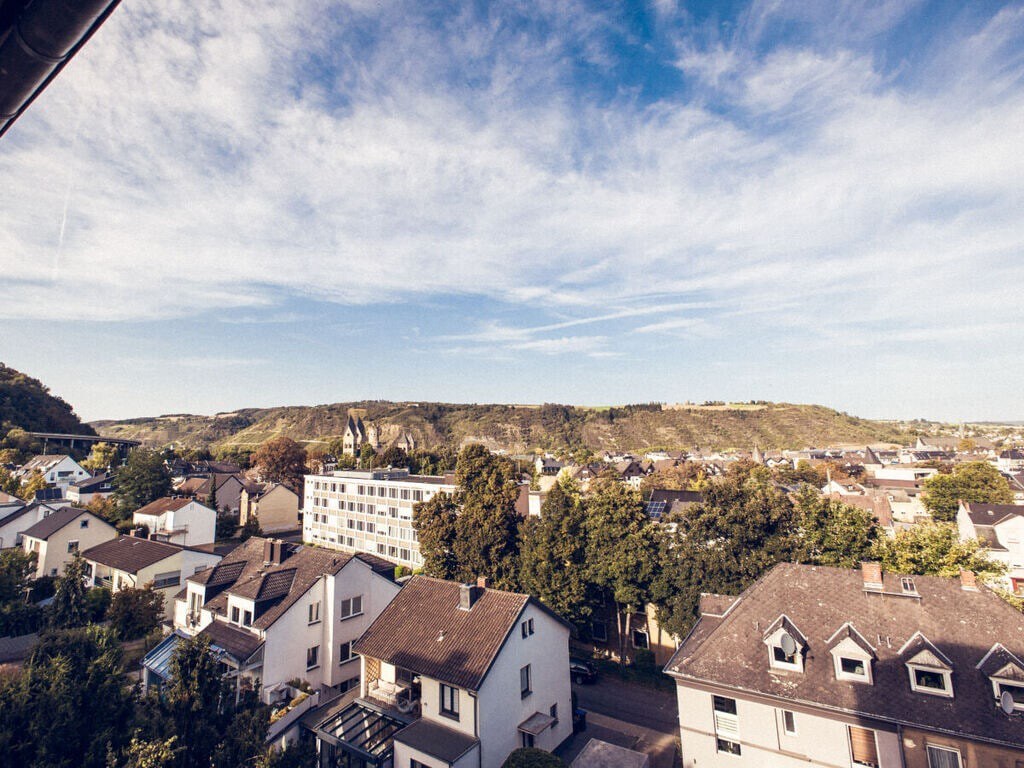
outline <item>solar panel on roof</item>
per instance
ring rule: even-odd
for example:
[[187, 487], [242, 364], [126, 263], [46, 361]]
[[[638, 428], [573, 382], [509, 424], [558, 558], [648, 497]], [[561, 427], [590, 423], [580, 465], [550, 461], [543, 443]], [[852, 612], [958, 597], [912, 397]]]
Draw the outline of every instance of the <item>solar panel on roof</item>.
[[647, 513], [650, 518], [655, 519], [659, 519], [663, 514], [667, 504], [667, 502], [665, 501], [658, 500], [649, 502], [647, 506]]

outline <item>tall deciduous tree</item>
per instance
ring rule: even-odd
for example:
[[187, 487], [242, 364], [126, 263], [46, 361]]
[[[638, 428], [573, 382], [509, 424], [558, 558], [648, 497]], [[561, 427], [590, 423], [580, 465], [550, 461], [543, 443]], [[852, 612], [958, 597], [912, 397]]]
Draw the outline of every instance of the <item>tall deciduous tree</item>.
[[668, 518], [664, 522], [672, 525], [663, 546], [661, 567], [655, 586], [655, 600], [662, 625], [678, 636], [685, 634], [695, 618], [700, 592], [737, 594], [776, 563], [793, 559], [797, 546], [793, 507], [787, 496], [774, 486], [765, 467], [736, 467], [724, 477], [709, 481], [703, 490], [704, 501], [677, 517]]
[[522, 588], [539, 599], [567, 620], [579, 622], [589, 616], [585, 528], [585, 513], [578, 498], [566, 492], [557, 482], [551, 489], [543, 504], [539, 518], [530, 518], [524, 522], [520, 547], [520, 579]]
[[868, 557], [877, 535], [877, 528], [870, 512], [844, 504], [839, 501], [822, 495], [812, 487], [804, 486], [796, 495], [795, 504], [797, 530], [796, 557], [803, 563], [844, 567], [856, 567], [858, 563]]
[[147, 504], [170, 493], [172, 485], [171, 475], [159, 453], [145, 448], [137, 448], [129, 454], [125, 464], [116, 471], [114, 480], [115, 494], [118, 504], [120, 518], [124, 520], [129, 519], [134, 511]]
[[110, 605], [107, 610], [107, 617], [110, 621], [111, 627], [121, 640], [132, 640], [143, 637], [158, 627], [164, 612], [164, 596], [153, 589], [152, 584], [141, 588], [124, 588], [113, 594]]
[[417, 532], [423, 564], [423, 570], [428, 575], [444, 579], [455, 579], [459, 570], [454, 551], [454, 543], [457, 535], [456, 524], [458, 513], [458, 506], [453, 496], [442, 492], [434, 495], [430, 500], [414, 505], [413, 523]]
[[591, 486], [589, 495], [585, 501], [586, 518], [585, 522], [587, 570], [592, 583], [615, 603], [620, 646], [619, 651], [620, 660], [624, 660], [625, 640], [630, 634], [632, 613], [644, 610], [652, 595], [651, 588], [654, 580], [658, 542], [655, 524], [650, 521], [645, 512], [638, 493], [614, 478], [598, 478]]
[[282, 436], [264, 442], [253, 455], [253, 464], [264, 481], [286, 483], [294, 487], [300, 487], [306, 471], [306, 453], [304, 448], [291, 438]]
[[85, 581], [87, 570], [87, 563], [77, 552], [73, 559], [66, 564], [64, 572], [56, 581], [55, 593], [50, 610], [50, 622], [52, 626], [65, 629], [81, 627], [90, 622], [91, 614]]
[[1001, 563], [989, 559], [983, 551], [981, 542], [977, 540], [960, 541], [956, 526], [948, 523], [933, 523], [918, 524], [900, 531], [893, 537], [883, 536], [878, 539], [874, 548], [874, 558], [880, 561], [885, 570], [908, 574], [948, 576], [958, 575], [960, 569], [974, 571], [983, 580], [1002, 574], [1006, 570]]
[[967, 462], [956, 466], [951, 474], [937, 474], [925, 480], [925, 492], [922, 497], [923, 504], [937, 522], [951, 522], [955, 520], [960, 501], [1013, 504], [1013, 495], [1008, 483], [995, 467], [986, 462]]
[[104, 472], [113, 466], [117, 460], [118, 451], [114, 445], [104, 442], [97, 442], [93, 446], [88, 457], [80, 465], [94, 473]]
[[519, 494], [514, 465], [508, 458], [494, 455], [483, 446], [474, 444], [462, 450], [456, 466], [456, 478], [459, 488], [455, 497], [461, 511], [456, 520], [456, 537], [453, 543], [453, 552], [459, 568], [458, 576], [466, 581], [485, 576], [498, 588], [518, 589], [518, 517], [515, 506]]

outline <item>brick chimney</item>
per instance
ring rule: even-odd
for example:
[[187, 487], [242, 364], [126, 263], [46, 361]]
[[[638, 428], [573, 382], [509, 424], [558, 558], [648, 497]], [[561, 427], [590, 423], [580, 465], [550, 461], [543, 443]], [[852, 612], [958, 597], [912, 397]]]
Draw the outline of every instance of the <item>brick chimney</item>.
[[976, 580], [976, 576], [973, 571], [961, 569], [959, 574], [960, 576], [961, 588], [965, 591], [979, 591]]
[[868, 562], [866, 561], [861, 563], [861, 568], [863, 583], [863, 589], [868, 590], [879, 591], [883, 589], [883, 583], [881, 565], [879, 562]]
[[490, 588], [490, 580], [486, 577], [478, 577], [476, 582], [476, 586], [481, 589], [485, 589]]

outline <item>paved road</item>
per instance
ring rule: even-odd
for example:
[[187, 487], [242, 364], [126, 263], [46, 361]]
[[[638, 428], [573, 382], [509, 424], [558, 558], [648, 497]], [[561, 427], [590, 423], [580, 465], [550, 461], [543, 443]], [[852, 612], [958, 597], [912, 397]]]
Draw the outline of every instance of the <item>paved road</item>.
[[612, 675], [601, 675], [596, 683], [585, 685], [573, 685], [573, 690], [577, 693], [578, 705], [584, 709], [641, 726], [665, 734], [677, 735], [678, 729], [676, 698], [670, 692], [657, 690], [621, 680]]

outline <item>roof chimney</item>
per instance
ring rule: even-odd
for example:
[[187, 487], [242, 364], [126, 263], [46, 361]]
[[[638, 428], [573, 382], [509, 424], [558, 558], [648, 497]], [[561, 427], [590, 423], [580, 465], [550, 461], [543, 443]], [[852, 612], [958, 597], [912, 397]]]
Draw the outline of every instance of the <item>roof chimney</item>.
[[490, 587], [490, 580], [486, 577], [478, 577], [475, 585], [481, 589], [486, 589]]
[[973, 571], [961, 569], [959, 573], [962, 591], [979, 591], [976, 580], [976, 576]]
[[469, 611], [473, 606], [483, 592], [483, 588], [477, 585], [469, 584], [460, 584], [459, 605], [459, 609]]
[[868, 590], [879, 591], [883, 589], [883, 583], [881, 565], [879, 562], [868, 562], [866, 561], [861, 563], [861, 567], [863, 583], [863, 589]]

